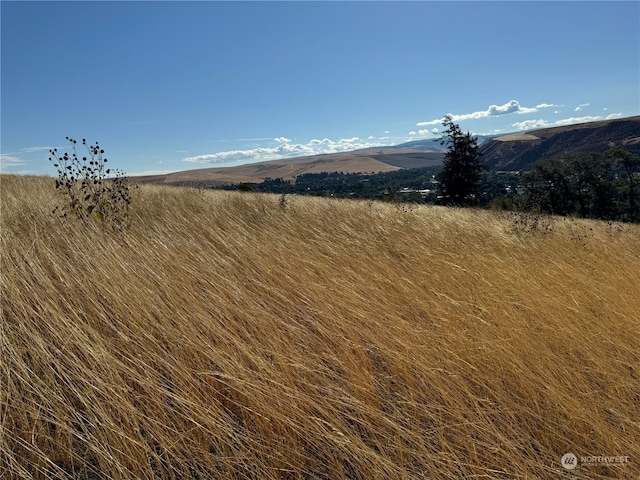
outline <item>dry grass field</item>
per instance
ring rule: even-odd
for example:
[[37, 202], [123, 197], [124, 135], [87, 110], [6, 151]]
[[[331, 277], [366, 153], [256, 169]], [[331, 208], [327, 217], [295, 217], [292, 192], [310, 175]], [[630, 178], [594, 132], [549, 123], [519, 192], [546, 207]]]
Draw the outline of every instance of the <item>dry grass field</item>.
[[[1, 176], [1, 256], [0, 478], [177, 479], [470, 479], [640, 478], [640, 226], [562, 219], [544, 219], [491, 212], [313, 198], [144, 186], [134, 192], [130, 227], [123, 235], [73, 222], [64, 223], [50, 214], [57, 197], [51, 178]], [[623, 465], [583, 464], [581, 456], [628, 456]], [[572, 471], [562, 468], [560, 458], [572, 451], [581, 463]]]

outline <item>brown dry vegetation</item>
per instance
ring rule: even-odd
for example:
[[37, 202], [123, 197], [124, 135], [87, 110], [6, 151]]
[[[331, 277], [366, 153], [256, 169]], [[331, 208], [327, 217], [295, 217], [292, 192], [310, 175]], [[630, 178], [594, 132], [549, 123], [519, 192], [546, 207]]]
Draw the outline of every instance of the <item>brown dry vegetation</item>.
[[[640, 471], [640, 226], [556, 219], [543, 226], [491, 212], [295, 197], [279, 202], [278, 196], [144, 186], [134, 192], [131, 228], [123, 235], [54, 218], [50, 213], [55, 197], [53, 179], [6, 176], [1, 178], [2, 313], [0, 391], [0, 465], [2, 478], [454, 479], [469, 478], [638, 478]], [[581, 455], [629, 455], [627, 466], [582, 466], [565, 472], [558, 461], [566, 451]]]

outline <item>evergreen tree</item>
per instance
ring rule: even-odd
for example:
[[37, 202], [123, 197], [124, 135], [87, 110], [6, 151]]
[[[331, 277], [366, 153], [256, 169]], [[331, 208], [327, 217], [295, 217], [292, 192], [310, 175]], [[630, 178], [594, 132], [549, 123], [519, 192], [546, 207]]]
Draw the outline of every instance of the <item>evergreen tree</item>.
[[438, 176], [440, 194], [445, 204], [464, 206], [477, 203], [480, 186], [481, 173], [486, 167], [480, 162], [476, 137], [472, 137], [469, 132], [463, 133], [459, 126], [454, 123], [451, 116], [447, 115], [443, 118], [443, 124], [446, 128], [439, 143], [448, 147], [443, 164], [443, 169]]

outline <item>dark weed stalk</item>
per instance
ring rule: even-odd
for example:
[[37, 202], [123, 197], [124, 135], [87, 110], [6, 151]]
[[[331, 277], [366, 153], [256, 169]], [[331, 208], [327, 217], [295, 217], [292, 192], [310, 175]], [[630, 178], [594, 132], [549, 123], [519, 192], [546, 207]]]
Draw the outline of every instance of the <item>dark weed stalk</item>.
[[53, 213], [64, 219], [73, 216], [85, 222], [95, 219], [102, 221], [117, 231], [122, 231], [128, 224], [128, 212], [131, 201], [131, 191], [135, 186], [130, 185], [128, 178], [119, 170], [113, 170], [107, 167], [108, 160], [98, 142], [93, 145], [89, 145], [84, 138], [81, 143], [87, 148], [88, 156], [78, 157], [76, 149], [77, 141], [69, 137], [65, 137], [72, 145], [72, 154], [64, 152], [61, 157], [56, 149], [49, 150], [52, 156], [48, 158], [57, 169], [58, 177], [55, 182], [55, 186], [65, 199], [62, 205], [56, 206]]

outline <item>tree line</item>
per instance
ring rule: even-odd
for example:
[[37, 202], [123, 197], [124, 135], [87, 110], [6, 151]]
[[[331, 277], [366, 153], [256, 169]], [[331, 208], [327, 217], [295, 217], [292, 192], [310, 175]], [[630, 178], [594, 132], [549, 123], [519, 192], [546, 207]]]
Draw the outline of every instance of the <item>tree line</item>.
[[523, 184], [525, 195], [522, 201], [522, 208], [560, 215], [572, 215], [588, 218], [636, 222], [640, 221], [640, 212], [638, 206], [638, 185], [640, 181], [640, 157], [618, 146], [614, 146], [605, 152], [540, 161], [534, 164], [533, 168], [523, 176]]
[[308, 195], [378, 200], [391, 200], [402, 201], [406, 200], [417, 201], [423, 200], [398, 193], [401, 189], [426, 190], [435, 188], [435, 177], [442, 167], [422, 167], [424, 168], [402, 169], [396, 171], [365, 175], [358, 173], [328, 172], [303, 174], [296, 177], [295, 181], [284, 180], [280, 178], [266, 178], [262, 183], [250, 185], [252, 190], [270, 193]]

